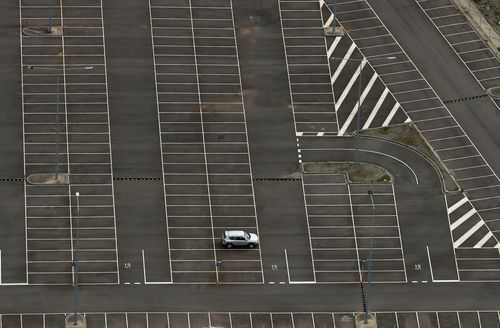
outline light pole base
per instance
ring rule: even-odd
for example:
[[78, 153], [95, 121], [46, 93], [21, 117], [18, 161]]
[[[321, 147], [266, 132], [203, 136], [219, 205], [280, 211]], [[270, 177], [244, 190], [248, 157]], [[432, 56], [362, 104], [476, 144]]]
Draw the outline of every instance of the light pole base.
[[56, 178], [56, 173], [36, 173], [28, 176], [26, 180], [28, 184], [35, 185], [66, 185], [70, 183], [70, 178], [68, 173], [58, 173]]
[[74, 313], [70, 313], [72, 314], [67, 314], [65, 318], [65, 328], [85, 328], [87, 327], [86, 322], [86, 317], [79, 313], [77, 313], [76, 324], [75, 323], [74, 317]]
[[333, 26], [329, 26], [324, 28], [324, 32], [325, 36], [331, 36], [340, 37], [344, 35], [344, 33], [345, 33], [343, 28], [338, 26], [334, 28]]
[[23, 34], [29, 36], [41, 36], [45, 35], [52, 36], [62, 36], [63, 34], [63, 27], [61, 26], [53, 26], [52, 25], [50, 33], [47, 26], [30, 26], [22, 28]]
[[368, 312], [368, 316], [366, 324], [365, 321], [365, 314], [366, 313], [362, 312], [355, 315], [355, 324], [356, 328], [377, 328], [377, 326], [376, 317], [370, 312]]

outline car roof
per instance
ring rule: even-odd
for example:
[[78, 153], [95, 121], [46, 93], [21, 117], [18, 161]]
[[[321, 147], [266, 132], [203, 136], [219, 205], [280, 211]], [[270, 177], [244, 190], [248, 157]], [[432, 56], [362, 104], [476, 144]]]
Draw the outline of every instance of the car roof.
[[244, 236], [245, 234], [245, 232], [241, 230], [226, 230], [225, 232], [226, 236], [234, 237], [239, 236]]

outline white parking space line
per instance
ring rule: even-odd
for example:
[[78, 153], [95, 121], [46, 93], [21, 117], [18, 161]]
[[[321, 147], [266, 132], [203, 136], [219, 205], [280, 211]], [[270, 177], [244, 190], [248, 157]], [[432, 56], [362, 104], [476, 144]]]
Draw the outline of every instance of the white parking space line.
[[471, 209], [457, 220], [450, 225], [451, 231], [455, 230], [455, 229], [476, 213], [476, 211], [473, 207], [473, 209]]
[[[356, 184], [354, 191], [346, 182], [340, 183], [331, 179], [334, 175], [324, 175], [325, 182], [320, 183], [315, 181], [321, 177], [316, 175], [310, 176], [304, 175], [304, 180], [306, 203], [308, 210], [308, 219], [310, 223], [311, 239], [313, 244], [312, 248], [316, 265], [317, 283], [341, 283], [358, 281], [361, 273], [359, 252], [368, 252], [367, 242], [371, 237], [358, 234], [358, 229], [374, 228], [375, 234], [373, 238], [376, 242], [373, 248], [376, 251], [395, 251], [400, 252], [400, 256], [380, 258], [376, 257], [373, 262], [377, 264], [372, 272], [382, 275], [374, 280], [382, 282], [406, 281], [406, 270], [404, 264], [397, 215], [397, 210], [394, 203], [376, 202], [376, 208], [384, 213], [394, 212], [390, 214], [376, 214], [377, 218], [394, 218], [396, 224], [373, 225], [359, 219], [373, 217], [357, 212], [363, 208], [371, 207], [371, 205], [359, 200], [360, 196], [366, 197], [366, 192], [360, 193], [362, 184]], [[381, 184], [382, 191], [378, 190], [374, 197], [390, 195], [395, 202], [392, 186], [385, 184]], [[349, 257], [334, 258], [337, 251], [349, 252], [353, 254]], [[324, 196], [336, 196], [345, 197], [344, 201], [336, 201], [334, 197], [330, 201], [324, 201]], [[397, 229], [398, 233], [387, 235], [383, 231], [388, 228]], [[353, 231], [346, 235], [337, 235], [336, 231], [348, 231]], [[321, 188], [322, 192], [317, 194], [314, 190], [316, 187]], [[325, 214], [314, 214], [319, 209]], [[390, 244], [376, 245], [378, 244], [390, 241]], [[362, 188], [370, 188], [374, 185], [367, 185]], [[343, 212], [348, 209], [345, 214], [339, 214], [339, 210]], [[395, 279], [393, 275], [398, 275], [400, 279]], [[349, 263], [349, 268], [344, 266]], [[329, 188], [326, 193], [325, 187]]]
[[389, 93], [389, 89], [386, 87], [382, 93], [382, 94], [375, 105], [375, 106], [371, 112], [370, 110], [370, 114], [366, 120], [365, 124], [363, 125], [363, 129], [367, 129], [371, 126], [370, 125], [377, 114], [388, 93]]
[[[333, 42], [328, 49], [327, 53], [327, 57], [330, 58], [333, 53], [333, 52], [340, 41], [341, 39], [340, 37], [336, 37]], [[333, 82], [333, 77], [332, 79], [332, 84]]]
[[[240, 250], [221, 249], [215, 245], [214, 229], [224, 228], [214, 221], [227, 217], [246, 219], [239, 227], [258, 232], [258, 225], [256, 216], [245, 123], [245, 116], [241, 94], [241, 86], [238, 57], [232, 12], [232, 6], [226, 7], [223, 19], [217, 18], [197, 19], [193, 17], [195, 8], [190, 2], [186, 9], [190, 11], [176, 12], [177, 18], [160, 17], [163, 13], [158, 6], [150, 6], [151, 18], [151, 34], [160, 29], [165, 33], [171, 34], [168, 29], [175, 31], [182, 30], [183, 36], [162, 36], [153, 38], [153, 48], [163, 52], [179, 48], [182, 54], [170, 54], [154, 55], [156, 76], [163, 78], [161, 83], [156, 79], [157, 97], [169, 96], [168, 102], [159, 97], [158, 105], [161, 145], [185, 145], [196, 149], [203, 148], [203, 153], [189, 151], [181, 152], [162, 150], [167, 161], [163, 164], [168, 166], [168, 172], [164, 172], [166, 204], [170, 217], [181, 218], [210, 218], [210, 223], [202, 228], [211, 230], [211, 238], [197, 238], [188, 232], [196, 230], [191, 227], [172, 226], [171, 221], [168, 230], [171, 252], [209, 250], [213, 255], [205, 260], [213, 266], [203, 271], [207, 273], [216, 272], [212, 283], [218, 280], [223, 283], [224, 276], [231, 274], [236, 278], [238, 273], [251, 272], [256, 282], [263, 279], [260, 249], [255, 249], [247, 254], [255, 254], [249, 260], [227, 261], [244, 265], [250, 263], [259, 263], [259, 271], [225, 270], [216, 265], [217, 257], [226, 254], [241, 253]], [[201, 122], [172, 121], [161, 118], [163, 113], [183, 115], [183, 111], [162, 111], [164, 103], [175, 106], [235, 105], [234, 110], [210, 112], [210, 114], [227, 115], [228, 119], [205, 122], [206, 113], [199, 112]], [[222, 204], [214, 203], [211, 188], [224, 187], [241, 187], [243, 192], [237, 192], [227, 199], [242, 198], [243, 204]], [[188, 269], [180, 269], [179, 265], [196, 260], [185, 253], [174, 262], [176, 266], [173, 270], [172, 281], [182, 283], [195, 279], [199, 271], [192, 272]], [[174, 73], [160, 73], [159, 68], [169, 67], [173, 65], [157, 61], [162, 58], [173, 58], [181, 56], [191, 59], [190, 63], [185, 63], [181, 66], [194, 69], [194, 74]], [[197, 186], [208, 188], [203, 194], [181, 194], [188, 199], [192, 198], [196, 203], [184, 205], [168, 203], [173, 195], [181, 195], [176, 191], [184, 186]], [[224, 48], [227, 54], [216, 57], [228, 60], [211, 65], [201, 62], [203, 58], [215, 58], [215, 55], [205, 55], [200, 53], [209, 48]], [[201, 127], [202, 132], [167, 132], [169, 126], [193, 123]], [[178, 176], [205, 176], [206, 182], [202, 184], [171, 183]], [[208, 151], [210, 145], [245, 145], [246, 151]], [[200, 136], [203, 140], [199, 143], [175, 142], [175, 137], [182, 134]], [[209, 141], [215, 133], [218, 139], [219, 134], [239, 136], [244, 142]], [[242, 173], [213, 173], [211, 168], [220, 168], [224, 166], [236, 168], [241, 167], [249, 167]], [[172, 28], [160, 26], [162, 20], [189, 22], [189, 26], [182, 28]], [[186, 165], [201, 164], [206, 168], [198, 172], [195, 165], [192, 172], [174, 172], [176, 166]], [[166, 43], [170, 40], [179, 38], [192, 40], [189, 49], [181, 50], [182, 46]], [[249, 183], [215, 183], [211, 180], [223, 177], [228, 178], [248, 179]], [[240, 101], [221, 99], [216, 101], [208, 101], [203, 98], [209, 96], [239, 96]], [[206, 240], [212, 243], [212, 248], [189, 246], [194, 240]], [[160, 85], [177, 85], [183, 88], [175, 92], [159, 90]], [[203, 160], [182, 161], [184, 154], [202, 155]], [[234, 82], [225, 83], [211, 82], [214, 77], [232, 77]], [[220, 45], [216, 44], [204, 45], [211, 40], [232, 40], [231, 44]], [[215, 131], [203, 133], [205, 127], [221, 124], [220, 132]], [[223, 215], [224, 211], [235, 209], [242, 214], [251, 213], [254, 215]], [[188, 206], [194, 215], [182, 215], [174, 214]], [[177, 80], [185, 76], [192, 76], [197, 82], [186, 83]], [[197, 97], [199, 101], [184, 101], [183, 95], [192, 95]], [[203, 25], [216, 21], [220, 23], [220, 27], [212, 28]], [[243, 120], [231, 119], [229, 115], [240, 113]], [[210, 9], [221, 9], [217, 6], [206, 5], [204, 10], [208, 13]], [[188, 247], [178, 247], [178, 241], [188, 241]], [[237, 131], [224, 131], [225, 127], [237, 126]], [[238, 73], [227, 73], [226, 68], [237, 68]], [[198, 29], [211, 36], [196, 36]], [[211, 88], [209, 92], [205, 91], [206, 86], [217, 86], [217, 89]], [[200, 203], [200, 197], [205, 197], [208, 201]], [[237, 94], [232, 86], [240, 86]], [[214, 156], [224, 160], [212, 161]], [[196, 85], [197, 93], [191, 90]], [[162, 44], [156, 44], [156, 40], [161, 40]], [[252, 188], [250, 195], [246, 187]], [[214, 217], [215, 211], [222, 213]], [[217, 194], [217, 199], [224, 198]]]
[[[443, 26], [438, 26], [435, 22], [436, 17], [431, 17], [426, 9], [420, 5], [419, 1], [416, 1], [422, 10], [440, 33], [442, 34], [446, 41], [452, 48], [467, 68], [472, 74], [477, 81], [485, 88], [484, 84], [481, 84], [481, 80], [476, 76], [471, 68], [467, 63], [469, 63], [472, 61], [466, 61], [461, 55], [469, 52], [459, 52], [456, 47], [452, 47], [460, 43], [454, 43], [450, 42], [449, 37], [453, 35], [459, 35], [464, 34], [473, 33], [474, 39], [467, 42], [484, 42], [474, 29], [473, 29], [467, 21], [461, 24], [466, 24], [470, 27], [470, 31], [448, 34], [444, 34], [442, 30]], [[479, 50], [485, 50], [491, 54], [491, 50], [485, 45], [487, 44], [482, 43], [482, 48], [484, 48]], [[462, 16], [457, 8], [456, 16]], [[496, 61], [496, 67], [500, 67], [498, 64], [498, 61]], [[451, 4], [450, 2], [450, 7], [454, 7]]]
[[472, 202], [472, 203], [485, 200], [496, 199], [500, 198], [500, 195], [495, 195], [497, 196], [486, 197], [480, 198], [476, 198], [470, 201]]
[[385, 127], [389, 125], [392, 119], [396, 113], [397, 110], [399, 109], [400, 105], [397, 101], [396, 103], [391, 110], [385, 121], [383, 122], [382, 126]]
[[[331, 83], [333, 84], [336, 80], [340, 74], [347, 63], [350, 57], [356, 48], [355, 44], [353, 42], [349, 48], [346, 53], [344, 57], [343, 57], [334, 73], [331, 78]], [[331, 55], [327, 56], [330, 57], [330, 56]]]
[[338, 110], [345, 99], [348, 93], [356, 81], [360, 73], [366, 64], [368, 62], [364, 60], [362, 61], [361, 61], [358, 67], [353, 74], [347, 85], [344, 89], [340, 96], [335, 105], [335, 109]]
[[[376, 73], [374, 73], [362, 93], [359, 100], [356, 103], [354, 107], [345, 121], [344, 124], [341, 128], [338, 133], [339, 136], [342, 136], [344, 134], [351, 123], [353, 119], [356, 114], [360, 109], [359, 107], [362, 105], [365, 98], [372, 87], [376, 81], [378, 77]], [[391, 119], [394, 114], [392, 114]]]
[[[356, 313], [340, 312], [285, 312], [281, 311], [267, 312], [263, 311], [257, 312], [238, 312], [117, 312], [88, 312], [83, 315], [102, 318], [104, 326], [107, 327], [108, 321], [108, 314], [122, 317], [127, 325], [128, 315], [145, 316], [146, 327], [150, 320], [149, 316], [159, 316], [164, 318], [162, 324], [166, 324], [170, 328], [174, 322], [185, 325], [189, 328], [196, 323], [195, 316], [200, 317], [211, 327], [215, 324], [213, 316], [220, 315], [227, 316], [229, 323], [228, 328], [234, 328], [244, 326], [248, 321], [248, 327], [256, 327], [274, 327], [279, 323], [280, 327], [287, 322], [291, 328], [300, 327], [296, 324], [307, 320], [307, 327], [337, 327], [337, 323], [344, 323], [344, 317], [353, 318]], [[474, 310], [464, 310], [455, 312], [447, 311], [424, 311], [420, 312], [410, 311], [401, 311], [395, 312], [389, 311], [377, 312], [373, 313], [390, 327], [400, 327], [398, 322], [409, 323], [418, 327], [426, 328], [422, 318], [431, 318], [431, 324], [437, 324], [437, 328], [443, 325], [457, 322], [458, 327], [463, 327], [460, 317], [466, 315], [476, 319], [479, 327], [486, 325], [493, 327], [497, 322], [500, 312], [493, 310], [480, 311]], [[63, 317], [68, 313], [39, 313], [40, 321], [31, 321], [38, 327], [46, 322], [46, 316], [57, 317]], [[15, 322], [24, 323], [24, 316], [33, 316], [33, 313], [9, 313], [8, 316]], [[175, 321], [171, 320], [172, 314], [183, 319]], [[454, 313], [454, 317], [449, 318], [440, 315], [449, 315]], [[236, 320], [236, 316], [240, 318], [246, 318], [242, 321]], [[277, 317], [287, 318], [280, 322]], [[327, 323], [320, 317], [329, 318]]]
[[461, 245], [471, 236], [482, 226], [485, 224], [483, 220], [481, 220], [478, 222], [469, 230], [457, 240], [453, 244], [455, 248], [459, 247]]
[[[117, 269], [116, 226], [114, 214], [113, 184], [94, 183], [90, 181], [113, 181], [111, 170], [106, 170], [110, 173], [92, 172], [96, 167], [111, 166], [111, 150], [109, 140], [109, 123], [104, 43], [102, 16], [102, 4], [90, 6], [64, 6], [64, 8], [92, 8], [97, 17], [74, 17], [66, 19], [63, 15], [63, 6], [57, 6], [60, 24], [65, 24], [67, 32], [82, 31], [85, 35], [53, 37], [49, 40], [60, 39], [60, 44], [49, 44], [44, 41], [45, 36], [26, 36], [21, 33], [21, 59], [33, 61], [39, 59], [60, 58], [61, 64], [33, 63], [35, 67], [40, 68], [40, 72], [22, 72], [23, 83], [23, 117], [31, 117], [28, 122], [23, 122], [24, 129], [25, 176], [38, 167], [53, 166], [53, 163], [46, 163], [45, 157], [55, 155], [54, 151], [42, 152], [33, 151], [38, 146], [55, 144], [46, 142], [36, 142], [39, 137], [55, 136], [55, 133], [30, 133], [27, 129], [52, 125], [43, 120], [53, 121], [49, 118], [54, 112], [35, 112], [26, 110], [33, 105], [46, 105], [55, 106], [55, 102], [36, 101], [25, 101], [24, 96], [38, 97], [45, 95], [52, 97], [59, 95], [53, 90], [57, 85], [54, 78], [61, 75], [61, 93], [67, 96], [61, 99], [61, 137], [65, 149], [59, 153], [61, 164], [66, 172], [71, 173], [73, 169], [79, 169], [79, 173], [72, 175], [79, 181], [67, 188], [66, 195], [46, 194], [45, 188], [25, 185], [26, 200], [62, 197], [65, 205], [44, 206], [26, 203], [26, 236], [30, 231], [31, 237], [26, 239], [27, 251], [40, 253], [53, 251], [42, 247], [28, 248], [28, 241], [58, 242], [67, 241], [72, 255], [73, 230], [66, 225], [45, 227], [44, 221], [55, 219], [62, 223], [69, 220], [71, 227], [74, 223], [73, 190], [88, 187], [109, 187], [110, 194], [102, 193], [103, 189], [96, 189], [96, 197], [89, 197], [82, 195], [82, 210], [90, 211], [89, 215], [79, 215], [81, 219], [87, 218], [112, 219], [113, 223], [105, 226], [91, 226], [81, 227], [82, 231], [93, 232], [83, 237], [82, 241], [93, 241], [112, 242], [115, 246], [104, 250], [114, 252], [115, 256], [108, 261], [92, 260], [81, 261], [82, 264], [95, 263], [110, 263], [116, 269], [104, 272], [94, 270], [95, 275], [91, 280], [110, 282], [109, 278], [100, 278], [98, 274], [113, 274], [116, 280], [119, 280]], [[70, 106], [77, 105], [87, 108], [97, 104], [106, 106], [105, 110], [93, 111], [83, 109], [78, 112], [70, 111]], [[107, 135], [106, 142], [78, 142], [79, 137]], [[28, 272], [35, 280], [29, 281], [35, 284], [44, 284], [43, 272]], [[100, 73], [72, 73], [86, 64], [91, 66]], [[57, 231], [66, 233], [56, 238], [46, 238], [39, 234], [45, 231]], [[86, 128], [98, 127], [102, 132], [72, 132], [73, 128]], [[88, 44], [66, 45], [67, 39], [80, 40]], [[93, 234], [102, 231], [112, 231], [108, 238]], [[86, 101], [72, 101], [71, 96], [87, 96]], [[111, 203], [105, 204], [98, 202], [105, 196], [109, 197]], [[88, 86], [103, 86], [92, 92], [86, 90]], [[95, 26], [72, 26], [77, 21]], [[26, 20], [31, 18], [20, 11], [20, 20]], [[45, 208], [53, 210], [56, 214], [44, 215]], [[84, 115], [93, 115], [100, 119], [83, 119]], [[78, 59], [79, 64], [67, 63], [67, 59]], [[62, 56], [53, 56], [49, 53], [58, 50]], [[42, 41], [37, 44], [24, 44], [35, 40]], [[79, 151], [72, 151], [72, 147], [79, 145]], [[99, 215], [105, 210], [113, 215]], [[99, 250], [87, 249], [88, 253], [103, 251]], [[103, 82], [92, 82], [96, 76]], [[106, 152], [101, 149], [99, 145], [106, 145]], [[30, 227], [35, 218], [38, 225]], [[79, 55], [79, 49], [89, 49]], [[40, 261], [35, 263], [56, 263], [49, 261]], [[53, 69], [53, 72], [42, 71], [42, 69]], [[62, 279], [61, 284], [72, 283]], [[102, 58], [103, 62], [94, 62], [98, 58]], [[28, 137], [35, 142], [26, 143]], [[104, 97], [105, 101], [90, 101], [96, 100]], [[23, 48], [29, 53], [23, 55]], [[41, 21], [37, 17], [32, 22]], [[91, 271], [82, 271], [89, 275]], [[87, 43], [90, 39], [94, 45]], [[75, 141], [66, 142], [70, 138]], [[93, 163], [94, 156], [98, 160]], [[27, 264], [35, 262], [27, 260]], [[72, 53], [67, 53], [68, 48]], [[109, 155], [109, 160], [104, 159]]]
[[465, 181], [473, 179], [478, 179], [488, 177], [495, 177], [495, 175], [493, 174], [488, 174], [490, 175], [476, 176], [465, 178], [457, 179], [455, 180], [459, 182], [461, 181]]
[[450, 207], [448, 209], [448, 214], [450, 214], [454, 212], [457, 209], [468, 201], [467, 197], [464, 197], [459, 201], [454, 204]]
[[489, 239], [493, 237], [493, 234], [490, 230], [486, 235], [473, 246], [475, 248], [481, 248]]

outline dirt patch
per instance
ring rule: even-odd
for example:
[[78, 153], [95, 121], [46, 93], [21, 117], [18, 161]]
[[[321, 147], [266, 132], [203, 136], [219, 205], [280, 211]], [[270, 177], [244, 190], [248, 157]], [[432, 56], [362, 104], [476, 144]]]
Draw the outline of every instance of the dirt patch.
[[472, 2], [479, 10], [483, 14], [485, 18], [494, 28], [497, 33], [500, 33], [500, 0], [472, 0]]
[[416, 127], [411, 123], [407, 124], [403, 124], [391, 126], [365, 130], [361, 131], [361, 135], [381, 137], [394, 141], [410, 146], [424, 153], [429, 157], [434, 156], [434, 153], [429, 145], [422, 136]]

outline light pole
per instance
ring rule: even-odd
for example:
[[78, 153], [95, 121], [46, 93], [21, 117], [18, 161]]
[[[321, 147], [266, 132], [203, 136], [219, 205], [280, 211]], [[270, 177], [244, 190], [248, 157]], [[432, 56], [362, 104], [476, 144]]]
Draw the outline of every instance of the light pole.
[[54, 2], [54, 0], [48, 0], [48, 7], [47, 11], [48, 21], [47, 25], [43, 24], [41, 25], [30, 25], [28, 21], [24, 21], [24, 26], [22, 29], [22, 34], [30, 36], [63, 36], [62, 17], [59, 18], [59, 24], [55, 26], [53, 21], [54, 19], [54, 8], [58, 3], [60, 8], [62, 11], [62, 4], [63, 0], [61, 0]]
[[[357, 108], [358, 106], [357, 113], [356, 123], [355, 146], [355, 151], [354, 162], [356, 166], [359, 161], [360, 135], [360, 125], [362, 108], [361, 105], [361, 81], [362, 83], [361, 76], [362, 70], [364, 66], [367, 62], [367, 60], [364, 56], [362, 59], [353, 59], [347, 58], [331, 57], [330, 60], [348, 61], [352, 61], [359, 62], [358, 75], [358, 95]], [[381, 59], [392, 60], [396, 58], [395, 56], [389, 56], [387, 57], [378, 57], [375, 59]]]
[[333, 28], [335, 32], [336, 26], [336, 17], [337, 19], [336, 12], [336, 0], [333, 0]]
[[78, 303], [79, 300], [78, 295], [79, 291], [78, 287], [79, 287], [78, 283], [79, 283], [78, 279], [79, 269], [79, 223], [80, 209], [79, 196], [79, 192], [76, 192], [75, 197], [76, 195], [76, 205], [77, 203], [76, 212], [76, 236], [74, 256], [72, 266], [73, 264], [75, 274], [74, 279], [74, 308], [73, 325], [77, 325]]
[[[55, 108], [55, 128], [56, 132], [55, 139], [55, 152], [54, 179], [56, 183], [59, 178], [59, 155], [60, 133], [60, 125], [59, 120], [60, 113], [59, 109], [60, 105], [60, 85], [61, 69], [57, 68], [50, 67], [28, 66], [28, 69], [33, 70], [41, 70], [54, 71], [58, 72], [57, 75], [56, 105]], [[69, 70], [90, 70], [94, 68], [93, 66], [84, 66], [80, 67], [62, 68], [62, 74]], [[63, 83], [65, 80], [63, 78]]]
[[372, 207], [372, 217], [370, 231], [369, 251], [368, 268], [368, 285], [367, 289], [365, 314], [364, 323], [367, 324], [368, 320], [368, 305], [370, 300], [371, 294], [370, 296], [371, 280], [372, 265], [373, 249], [373, 232], [375, 220], [375, 207], [373, 197], [373, 192], [370, 190], [368, 190], [368, 195], [369, 195]]
[[359, 64], [358, 85], [358, 104], [356, 129], [355, 152], [355, 164], [357, 165], [359, 161], [359, 157], [360, 137], [360, 132], [359, 134], [360, 129], [361, 109], [362, 111], [361, 104], [361, 86], [362, 76], [361, 72], [364, 65], [363, 64], [365, 60], [367, 59], [363, 58], [360, 65]]
[[47, 31], [48, 33], [52, 33], [52, 21], [53, 17], [52, 12], [52, 1], [54, 0], [47, 0], [49, 1], [48, 8], [48, 27]]

